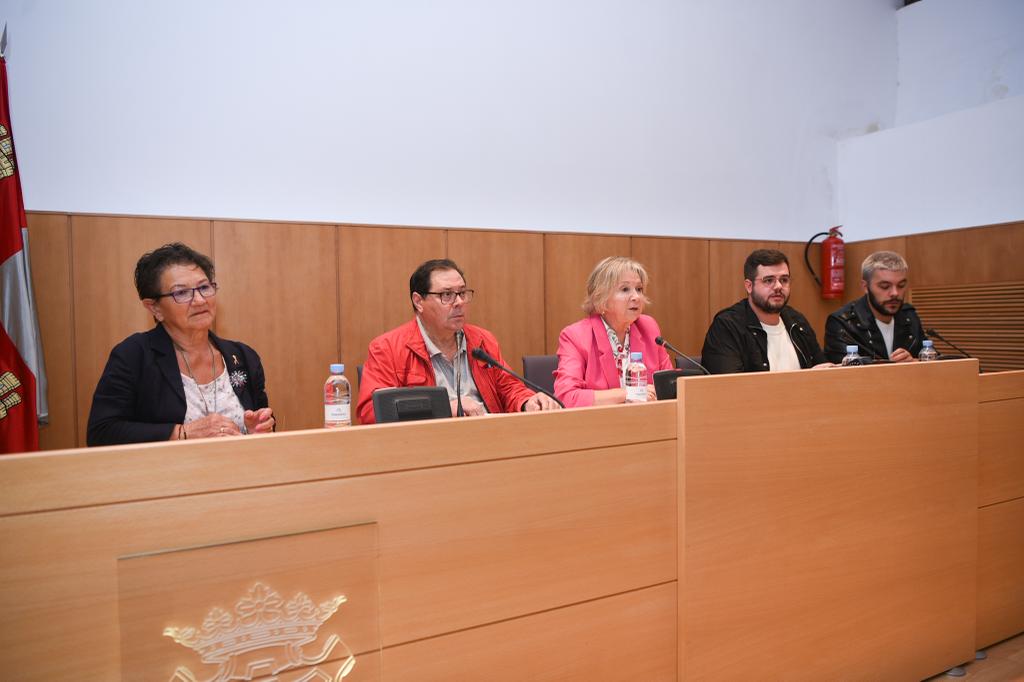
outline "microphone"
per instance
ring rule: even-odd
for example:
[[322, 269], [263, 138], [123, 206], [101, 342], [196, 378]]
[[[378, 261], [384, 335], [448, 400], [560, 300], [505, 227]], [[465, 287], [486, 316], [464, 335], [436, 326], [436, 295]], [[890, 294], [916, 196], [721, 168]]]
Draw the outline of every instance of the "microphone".
[[[960, 353], [966, 358], [973, 358], [971, 355], [941, 335], [938, 331], [933, 328], [925, 329], [925, 335], [932, 338], [933, 336], [951, 347]], [[979, 362], [979, 371], [981, 371], [981, 366]]]
[[461, 417], [465, 415], [461, 397], [461, 353], [463, 345], [464, 332], [460, 328], [455, 335], [457, 348], [455, 356], [456, 365], [455, 366], [455, 375], [457, 399], [457, 407], [456, 416]]
[[488, 353], [480, 346], [472, 350], [471, 355], [476, 359], [484, 363], [489, 367], [495, 367], [511, 375], [530, 388], [549, 397], [557, 403], [560, 407], [564, 408], [564, 404], [548, 391], [515, 372], [509, 368], [504, 366]]
[[889, 362], [888, 358], [883, 358], [874, 352], [870, 347], [863, 344], [855, 339], [849, 331], [843, 326], [840, 330], [840, 337], [848, 344], [853, 345], [857, 345], [860, 351], [864, 352], [867, 355], [874, 361], [881, 362]]
[[655, 340], [656, 344], [664, 347], [681, 357], [687, 360], [701, 370], [702, 370], [705, 375], [711, 375], [711, 373], [700, 363], [693, 358], [680, 351], [661, 336], [657, 336]]

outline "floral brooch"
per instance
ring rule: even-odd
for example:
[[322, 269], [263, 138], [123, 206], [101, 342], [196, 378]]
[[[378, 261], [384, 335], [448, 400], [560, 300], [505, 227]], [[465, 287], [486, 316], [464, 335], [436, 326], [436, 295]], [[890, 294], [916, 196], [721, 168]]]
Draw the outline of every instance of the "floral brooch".
[[238, 389], [243, 387], [247, 380], [247, 375], [244, 371], [236, 370], [229, 373], [229, 380], [233, 388]]

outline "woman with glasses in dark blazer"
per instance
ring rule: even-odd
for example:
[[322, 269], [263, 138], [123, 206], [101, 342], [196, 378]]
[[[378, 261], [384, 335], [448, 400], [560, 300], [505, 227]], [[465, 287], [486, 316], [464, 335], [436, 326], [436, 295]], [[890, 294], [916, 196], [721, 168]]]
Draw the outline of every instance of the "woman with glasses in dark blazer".
[[183, 244], [174, 242], [142, 255], [135, 269], [135, 284], [142, 303], [157, 322], [152, 330], [130, 336], [113, 348], [94, 394], [88, 425], [87, 442], [89, 446], [240, 435], [273, 431], [275, 421], [266, 396], [264, 371], [258, 355], [246, 344], [217, 337], [211, 331], [216, 316], [217, 286], [212, 260]]

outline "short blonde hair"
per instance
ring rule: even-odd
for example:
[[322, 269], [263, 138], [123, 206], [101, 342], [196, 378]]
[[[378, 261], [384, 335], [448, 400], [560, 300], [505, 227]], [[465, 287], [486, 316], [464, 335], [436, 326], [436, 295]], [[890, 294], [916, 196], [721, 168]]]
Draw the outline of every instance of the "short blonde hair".
[[[641, 263], [626, 257], [617, 256], [605, 258], [597, 264], [587, 279], [587, 293], [582, 306], [585, 313], [589, 315], [601, 312], [625, 273], [632, 272], [640, 278], [641, 286], [646, 289], [648, 282], [648, 275]], [[645, 295], [643, 298], [645, 305], [651, 302]]]
[[891, 251], [879, 251], [868, 255], [862, 263], [861, 270], [862, 280], [869, 283], [875, 271], [880, 270], [886, 270], [896, 272], [907, 272], [909, 267], [905, 259], [898, 253]]

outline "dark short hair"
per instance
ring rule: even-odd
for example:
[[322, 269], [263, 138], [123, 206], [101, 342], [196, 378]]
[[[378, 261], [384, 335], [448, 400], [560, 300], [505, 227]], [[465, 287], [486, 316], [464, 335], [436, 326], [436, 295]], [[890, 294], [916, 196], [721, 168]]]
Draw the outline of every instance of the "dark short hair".
[[215, 280], [215, 269], [211, 259], [180, 242], [176, 242], [164, 245], [152, 251], [146, 253], [138, 260], [135, 270], [135, 285], [140, 299], [154, 298], [164, 292], [159, 291], [160, 279], [165, 269], [173, 265], [194, 265], [199, 267], [211, 282]]
[[[430, 290], [431, 276], [434, 271], [447, 270], [456, 270], [465, 281], [465, 275], [461, 268], [452, 260], [446, 258], [444, 259], [434, 259], [426, 261], [417, 268], [409, 279], [410, 300], [413, 293], [417, 293], [425, 297]], [[415, 312], [414, 304], [413, 308]]]
[[759, 266], [769, 266], [778, 265], [784, 263], [789, 267], [789, 262], [787, 256], [781, 251], [774, 249], [756, 249], [746, 259], [744, 265], [744, 278], [753, 281], [757, 274], [757, 270]]

